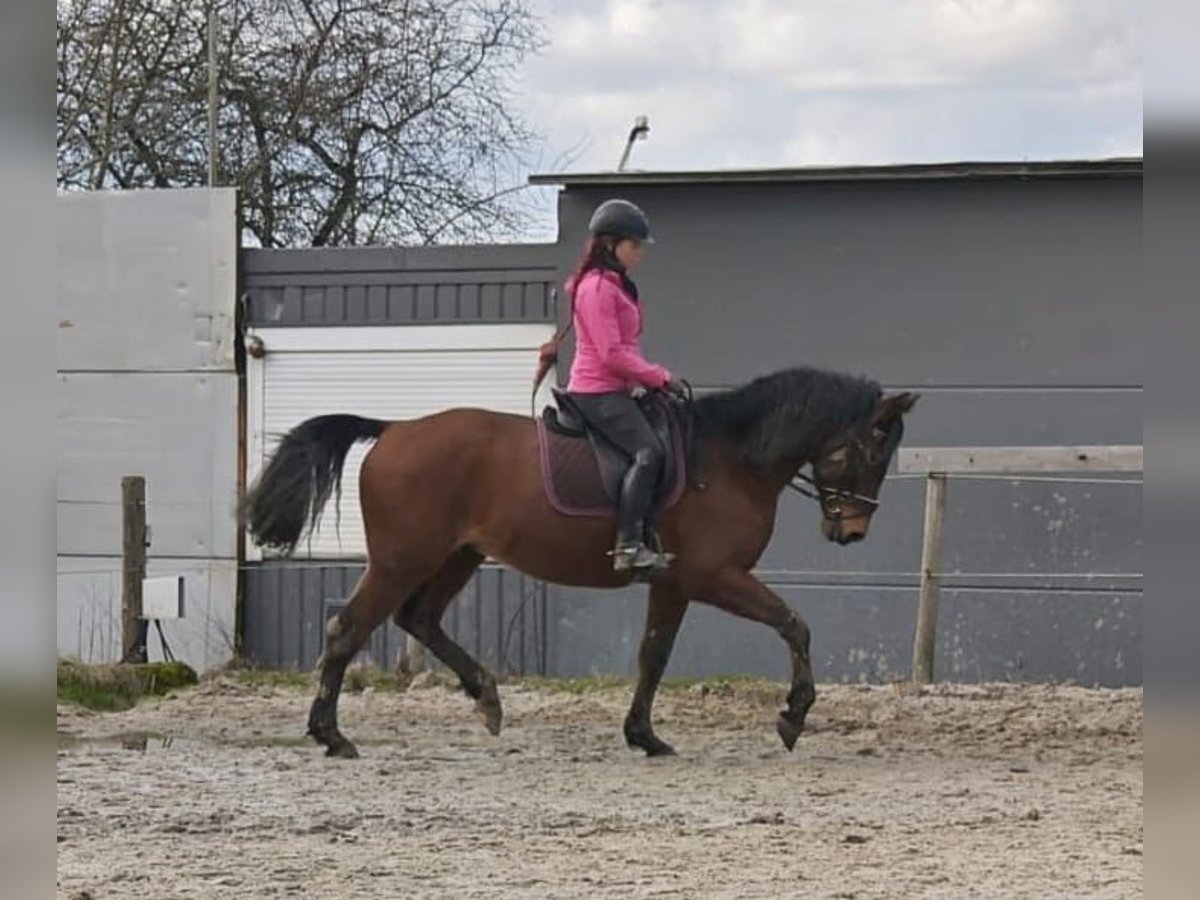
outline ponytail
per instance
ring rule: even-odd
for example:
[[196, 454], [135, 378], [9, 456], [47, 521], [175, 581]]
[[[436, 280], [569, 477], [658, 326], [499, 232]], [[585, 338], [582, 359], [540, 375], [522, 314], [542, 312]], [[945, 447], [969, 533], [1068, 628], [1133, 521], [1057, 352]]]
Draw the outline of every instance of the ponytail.
[[589, 239], [575, 269], [565, 283], [566, 292], [573, 299], [579, 283], [588, 272], [594, 269], [611, 269], [619, 272], [623, 270], [615, 257], [614, 248], [617, 238], [606, 235], [593, 235]]

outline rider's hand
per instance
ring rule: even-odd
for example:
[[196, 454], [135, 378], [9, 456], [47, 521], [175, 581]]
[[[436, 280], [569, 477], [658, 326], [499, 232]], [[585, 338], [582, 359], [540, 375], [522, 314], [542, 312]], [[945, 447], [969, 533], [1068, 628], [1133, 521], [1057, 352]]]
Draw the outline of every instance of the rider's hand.
[[678, 380], [672, 379], [664, 386], [663, 390], [673, 397], [682, 400], [688, 400], [690, 393], [687, 386]]

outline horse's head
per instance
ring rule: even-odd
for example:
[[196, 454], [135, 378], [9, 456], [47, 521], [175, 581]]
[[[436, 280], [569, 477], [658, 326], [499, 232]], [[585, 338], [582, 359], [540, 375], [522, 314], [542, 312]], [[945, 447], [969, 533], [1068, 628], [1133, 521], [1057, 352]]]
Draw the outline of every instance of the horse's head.
[[861, 540], [866, 536], [872, 515], [878, 505], [878, 494], [891, 459], [903, 436], [903, 415], [911, 410], [919, 395], [910, 391], [882, 398], [871, 416], [830, 441], [813, 464], [813, 482], [821, 505], [823, 533], [828, 540], [845, 545]]

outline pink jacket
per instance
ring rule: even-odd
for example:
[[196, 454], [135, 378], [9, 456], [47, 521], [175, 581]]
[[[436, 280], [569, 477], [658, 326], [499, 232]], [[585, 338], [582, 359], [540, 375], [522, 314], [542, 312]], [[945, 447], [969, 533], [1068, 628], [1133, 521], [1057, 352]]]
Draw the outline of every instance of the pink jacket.
[[584, 274], [574, 291], [575, 351], [568, 387], [570, 392], [597, 393], [630, 390], [638, 386], [652, 389], [663, 387], [672, 377], [665, 367], [650, 363], [642, 356], [639, 339], [643, 325], [641, 305], [626, 292], [617, 273], [607, 270], [593, 269]]

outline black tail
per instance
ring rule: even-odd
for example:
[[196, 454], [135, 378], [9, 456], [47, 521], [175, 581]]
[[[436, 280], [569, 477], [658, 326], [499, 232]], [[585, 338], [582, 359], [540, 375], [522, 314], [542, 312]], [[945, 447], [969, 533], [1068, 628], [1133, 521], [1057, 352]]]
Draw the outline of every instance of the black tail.
[[250, 535], [259, 546], [274, 548], [290, 555], [306, 531], [314, 527], [331, 493], [336, 492], [340, 499], [342, 471], [345, 459], [352, 445], [359, 441], [378, 438], [386, 426], [386, 422], [349, 415], [327, 415], [309, 419], [292, 429], [283, 439], [272, 458], [246, 496], [241, 513]]

